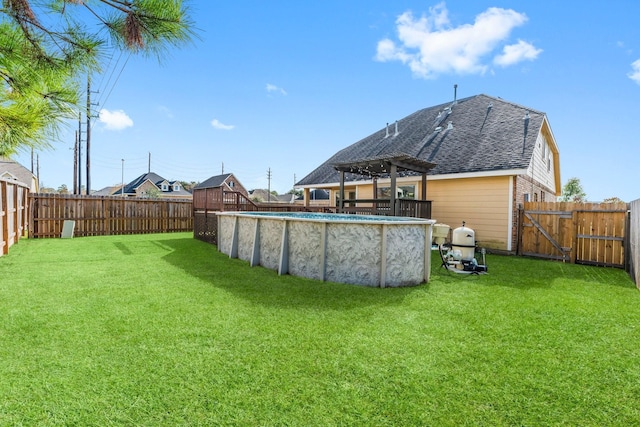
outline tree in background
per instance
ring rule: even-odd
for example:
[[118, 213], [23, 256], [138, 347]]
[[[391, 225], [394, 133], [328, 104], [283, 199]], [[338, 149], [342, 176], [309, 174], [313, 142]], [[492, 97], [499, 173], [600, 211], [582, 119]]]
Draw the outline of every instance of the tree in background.
[[151, 188], [147, 190], [146, 190], [144, 195], [142, 196], [151, 199], [157, 199], [162, 197], [162, 193], [159, 189], [155, 188]]
[[[110, 0], [2, 0], [0, 7], [0, 155], [10, 156], [21, 149], [49, 147], [51, 140], [57, 139], [60, 127], [66, 119], [76, 119], [81, 106], [79, 78], [100, 69], [101, 54], [109, 45], [136, 54], [155, 54], [159, 60], [168, 49], [188, 42], [194, 35], [192, 23], [188, 15], [188, 10], [181, 0], [142, 0], [132, 1]], [[88, 31], [90, 22], [96, 31]]]
[[583, 190], [582, 186], [579, 179], [575, 177], [569, 179], [563, 187], [562, 194], [560, 198], [561, 201], [580, 202], [586, 202], [586, 194]]
[[189, 182], [185, 181], [179, 181], [183, 189], [187, 191], [192, 192], [194, 187], [198, 185], [199, 183], [200, 182], [192, 181]]
[[625, 203], [623, 200], [615, 196], [614, 197], [610, 197], [603, 200], [603, 203]]

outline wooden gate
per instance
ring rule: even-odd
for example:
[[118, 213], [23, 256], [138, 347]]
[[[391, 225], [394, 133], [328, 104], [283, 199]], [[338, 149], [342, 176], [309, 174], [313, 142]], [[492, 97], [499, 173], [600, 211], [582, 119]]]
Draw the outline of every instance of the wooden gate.
[[540, 202], [526, 202], [520, 212], [518, 254], [560, 260], [568, 262], [625, 268], [625, 251], [624, 244], [627, 227], [627, 217], [628, 205], [624, 203], [602, 203]]

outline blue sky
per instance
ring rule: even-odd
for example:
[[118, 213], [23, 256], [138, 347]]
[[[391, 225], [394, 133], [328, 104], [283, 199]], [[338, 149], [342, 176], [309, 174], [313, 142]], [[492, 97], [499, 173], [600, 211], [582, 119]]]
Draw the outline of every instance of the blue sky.
[[[640, 156], [640, 3], [634, 0], [590, 1], [378, 1], [374, 0], [305, 2], [295, 1], [219, 1], [195, 0], [189, 3], [200, 37], [190, 45], [174, 51], [160, 64], [154, 58], [114, 57], [103, 74], [93, 76], [95, 111], [91, 141], [91, 190], [120, 183], [123, 171], [125, 183], [146, 172], [150, 153], [151, 170], [170, 180], [201, 181], [223, 172], [233, 172], [247, 188], [267, 188], [270, 169], [271, 189], [283, 194], [335, 152], [417, 110], [453, 100], [453, 84], [457, 84], [458, 99], [482, 93], [546, 112], [560, 151], [562, 185], [571, 177], [579, 178], [590, 202], [616, 196], [628, 202], [640, 198], [638, 163]], [[77, 124], [71, 123], [65, 139], [39, 154], [41, 183], [49, 187], [73, 186], [73, 140]], [[22, 153], [17, 160], [29, 167], [30, 153]]]

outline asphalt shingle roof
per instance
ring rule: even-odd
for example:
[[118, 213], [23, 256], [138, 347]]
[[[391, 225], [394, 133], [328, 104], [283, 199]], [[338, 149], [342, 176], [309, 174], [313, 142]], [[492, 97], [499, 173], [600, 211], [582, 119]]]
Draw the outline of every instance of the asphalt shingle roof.
[[215, 188], [220, 187], [231, 174], [230, 173], [224, 174], [211, 177], [195, 186], [194, 189]]
[[[419, 110], [397, 122], [398, 133], [396, 135], [396, 123], [392, 123], [372, 134], [338, 152], [301, 180], [295, 185], [313, 185], [339, 182], [339, 173], [333, 168], [336, 164], [394, 155], [407, 155], [436, 165], [427, 175], [436, 175], [518, 169], [524, 169], [529, 166], [536, 140], [546, 116], [544, 113], [491, 96], [482, 94]], [[344, 176], [346, 181], [355, 181], [369, 178], [348, 173]], [[417, 174], [413, 172], [405, 172], [399, 176]]]
[[[165, 193], [170, 193], [173, 195], [191, 195], [191, 193], [185, 190], [180, 185], [180, 190], [174, 192], [171, 186], [175, 181], [169, 181], [163, 178], [156, 173], [150, 172], [141, 175], [129, 183], [124, 185], [124, 194], [135, 194], [137, 188], [147, 180], [153, 183], [154, 185], [159, 186], [162, 182], [167, 181], [170, 185], [170, 191]], [[118, 195], [122, 194], [122, 189], [118, 189], [114, 194]]]
[[18, 181], [22, 183], [30, 186], [33, 179], [33, 174], [29, 170], [18, 163], [11, 160], [7, 158], [0, 156], [0, 176], [6, 172], [7, 172], [16, 177]]

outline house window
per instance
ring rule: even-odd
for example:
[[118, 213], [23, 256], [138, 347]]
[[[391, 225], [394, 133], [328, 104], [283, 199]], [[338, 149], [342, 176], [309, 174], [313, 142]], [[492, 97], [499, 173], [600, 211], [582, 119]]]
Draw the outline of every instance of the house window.
[[168, 185], [163, 183], [161, 187], [162, 191], [168, 191]]
[[[347, 200], [356, 200], [357, 196], [356, 191], [349, 191], [345, 190], [345, 194], [344, 199]], [[339, 206], [339, 203], [340, 195], [339, 191], [335, 191], [335, 206]], [[346, 206], [355, 206], [355, 202], [348, 202], [350, 203], [343, 205]]]
[[[402, 198], [415, 199], [415, 185], [410, 185], [406, 186], [399, 186], [396, 188], [397, 192], [397, 198]], [[378, 187], [376, 198], [385, 199], [390, 199], [390, 187]]]
[[534, 199], [533, 201], [536, 202], [538, 201], [538, 195], [537, 193], [533, 193]]
[[524, 202], [529, 202], [529, 200], [530, 198], [528, 193], [525, 193], [524, 196]]
[[229, 182], [229, 187], [232, 188], [234, 187], [235, 183], [232, 181]]
[[546, 201], [545, 200], [545, 192], [541, 191], [540, 196], [541, 203], [542, 202]]
[[174, 184], [173, 187], [173, 191], [179, 191], [180, 189], [180, 185], [178, 184]]
[[[347, 200], [355, 200], [356, 198], [356, 193], [355, 191], [351, 191], [349, 192], [348, 193]], [[357, 206], [356, 205], [356, 202], [349, 202], [348, 206], [353, 207]]]

